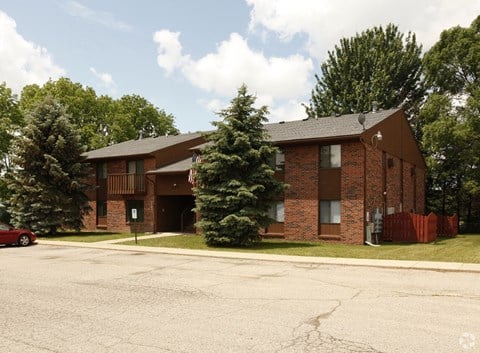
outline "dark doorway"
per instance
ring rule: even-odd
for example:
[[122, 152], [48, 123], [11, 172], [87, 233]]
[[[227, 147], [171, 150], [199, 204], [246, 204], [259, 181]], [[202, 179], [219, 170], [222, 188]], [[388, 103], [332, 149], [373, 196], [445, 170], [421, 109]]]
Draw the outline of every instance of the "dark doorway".
[[185, 232], [190, 233], [194, 232], [195, 214], [192, 210], [195, 206], [194, 201], [194, 197], [190, 195], [183, 195], [179, 196], [159, 196], [157, 200], [157, 231], [162, 232]]

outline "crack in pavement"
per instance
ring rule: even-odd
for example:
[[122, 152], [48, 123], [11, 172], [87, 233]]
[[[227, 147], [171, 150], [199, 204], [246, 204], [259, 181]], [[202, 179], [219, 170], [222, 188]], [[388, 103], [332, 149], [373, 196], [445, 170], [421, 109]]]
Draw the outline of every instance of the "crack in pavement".
[[[291, 331], [294, 338], [275, 351], [275, 353], [302, 352], [329, 353], [333, 352], [340, 353], [382, 353], [382, 352], [367, 344], [339, 338], [333, 336], [320, 330], [322, 322], [329, 319], [343, 304], [343, 300], [336, 300], [336, 305], [328, 311], [302, 322]], [[359, 289], [354, 295], [346, 300], [350, 301], [358, 297], [363, 292]]]

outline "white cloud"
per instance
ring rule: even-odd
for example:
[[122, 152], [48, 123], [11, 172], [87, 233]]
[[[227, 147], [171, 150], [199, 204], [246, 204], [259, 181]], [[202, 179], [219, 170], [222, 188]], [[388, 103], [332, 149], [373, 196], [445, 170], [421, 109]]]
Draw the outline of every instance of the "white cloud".
[[[214, 113], [216, 113], [227, 107], [228, 107], [228, 103], [224, 101], [217, 99], [213, 99], [207, 102], [206, 101], [205, 107], [210, 111]], [[202, 104], [203, 102], [201, 101], [200, 103]]]
[[34, 83], [38, 84], [42, 84], [51, 78], [56, 79], [65, 74], [65, 70], [55, 64], [47, 49], [26, 40], [17, 32], [15, 21], [5, 13], [0, 10], [0, 81], [5, 81], [14, 92], [19, 93], [25, 85]]
[[104, 86], [108, 88], [112, 88], [115, 87], [115, 83], [111, 75], [112, 74], [97, 72], [97, 71], [94, 67], [90, 67], [90, 73], [91, 71], [94, 75], [96, 77], [102, 82]]
[[[197, 60], [193, 60], [190, 56], [182, 54], [182, 48], [179, 38], [180, 33], [163, 30], [155, 33], [154, 40], [158, 45], [158, 64], [166, 71], [167, 75], [171, 74], [175, 69], [179, 69], [191, 84], [219, 97], [233, 97], [240, 86], [245, 83], [251, 92], [257, 95], [257, 104], [272, 106], [280, 101], [295, 99], [308, 93], [313, 85], [310, 80], [313, 76], [313, 64], [311, 60], [300, 55], [293, 55], [286, 57], [266, 57], [262, 52], [251, 49], [245, 39], [238, 34], [232, 33], [228, 39], [220, 43], [215, 52], [210, 53]], [[207, 109], [219, 107], [219, 99], [210, 101], [206, 105]]]
[[306, 47], [311, 55], [323, 61], [327, 54], [327, 50], [332, 50], [342, 37], [350, 37], [371, 27], [391, 23], [397, 24], [400, 31], [406, 33], [412, 30], [417, 36], [417, 40], [427, 50], [437, 41], [442, 30], [458, 25], [468, 26], [478, 14], [480, 9], [480, 0], [424, 0], [420, 2], [415, 0], [391, 1], [387, 2], [378, 0], [339, 0], [335, 1], [327, 0], [245, 0], [252, 7], [250, 15], [250, 28], [253, 32], [258, 29], [263, 37], [262, 31], [267, 30], [274, 32], [282, 39], [287, 41], [299, 34], [307, 34], [307, 39]]
[[246, 41], [238, 34], [232, 33], [229, 39], [219, 45], [216, 52], [208, 54], [196, 61], [190, 60], [182, 66], [182, 71], [192, 84], [207, 91], [226, 96], [232, 96], [240, 85], [244, 83], [254, 92], [268, 103], [276, 99], [283, 99], [297, 96], [305, 93], [310, 87], [309, 80], [312, 76], [313, 64], [311, 60], [298, 55], [292, 55], [284, 58], [278, 57], [267, 58], [262, 52], [252, 50]]
[[172, 73], [176, 68], [181, 66], [184, 62], [188, 61], [188, 56], [183, 57], [182, 52], [182, 47], [179, 40], [180, 32], [173, 32], [166, 30], [161, 30], [156, 32], [155, 31], [153, 38], [154, 42], [158, 44], [157, 50], [158, 54], [157, 57], [157, 61], [158, 65], [164, 69], [168, 75]]
[[292, 99], [275, 106], [270, 109], [270, 122], [276, 122], [285, 121], [298, 120], [306, 118], [307, 116], [305, 109], [302, 105], [302, 102], [297, 101], [299, 100]]
[[62, 5], [65, 11], [71, 16], [83, 18], [88, 20], [102, 25], [109, 28], [113, 29], [127, 32], [132, 30], [132, 27], [128, 24], [115, 18], [114, 15], [108, 12], [100, 11], [96, 11], [87, 7], [76, 1], [69, 1]]

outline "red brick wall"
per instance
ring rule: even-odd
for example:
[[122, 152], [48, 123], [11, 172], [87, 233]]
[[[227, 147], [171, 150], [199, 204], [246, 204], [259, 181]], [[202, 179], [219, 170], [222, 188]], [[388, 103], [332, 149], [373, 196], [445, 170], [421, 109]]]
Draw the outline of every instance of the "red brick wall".
[[318, 181], [319, 157], [319, 149], [318, 145], [309, 145], [305, 146], [292, 146], [285, 148], [285, 182], [291, 186], [285, 191], [285, 212], [284, 235], [286, 239], [314, 239], [318, 237], [319, 212]]
[[89, 213], [84, 215], [83, 220], [84, 229], [87, 230], [95, 230], [96, 228], [96, 202], [94, 201], [89, 201], [89, 205], [92, 209]]
[[341, 185], [341, 216], [340, 235], [343, 242], [355, 244], [363, 244], [364, 238], [364, 157], [365, 150], [362, 143], [343, 143], [341, 155], [342, 160]]
[[[146, 194], [140, 195], [107, 195], [107, 226], [106, 230], [117, 232], [134, 232], [133, 224], [129, 224], [126, 219], [126, 199], [144, 200], [144, 221], [136, 224], [138, 232], [155, 232], [155, 216], [154, 212], [155, 202], [155, 191], [152, 183], [147, 177], [146, 186]], [[107, 162], [107, 174], [127, 173], [127, 164], [126, 160], [116, 160]], [[85, 230], [97, 230], [96, 219], [96, 202], [91, 200], [90, 204], [93, 210], [90, 214], [84, 217]], [[146, 172], [155, 168], [155, 158], [149, 158], [144, 160], [144, 168]], [[150, 176], [150, 180], [154, 179]]]
[[370, 147], [366, 147], [367, 158], [366, 159], [366, 199], [365, 212], [370, 212], [370, 220], [373, 211], [377, 208], [382, 212], [383, 208], [383, 181], [382, 158], [382, 151], [378, 149], [374, 149]]
[[84, 229], [89, 230], [96, 230], [96, 201], [95, 203], [96, 193], [95, 187], [96, 183], [96, 176], [95, 165], [92, 165], [90, 170], [91, 176], [84, 182], [92, 187], [86, 194], [89, 200], [89, 206], [93, 209], [89, 213], [84, 215], [83, 218]]

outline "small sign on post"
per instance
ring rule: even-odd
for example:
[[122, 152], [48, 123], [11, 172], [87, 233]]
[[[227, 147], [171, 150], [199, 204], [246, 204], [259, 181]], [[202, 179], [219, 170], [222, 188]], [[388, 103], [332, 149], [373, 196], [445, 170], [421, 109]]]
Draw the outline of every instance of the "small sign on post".
[[137, 213], [137, 209], [133, 208], [131, 210], [131, 215], [134, 222], [135, 241], [136, 245], [137, 243], [137, 232], [136, 227]]

